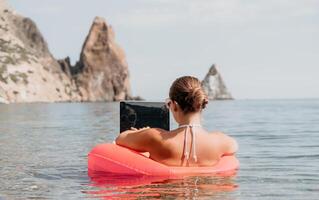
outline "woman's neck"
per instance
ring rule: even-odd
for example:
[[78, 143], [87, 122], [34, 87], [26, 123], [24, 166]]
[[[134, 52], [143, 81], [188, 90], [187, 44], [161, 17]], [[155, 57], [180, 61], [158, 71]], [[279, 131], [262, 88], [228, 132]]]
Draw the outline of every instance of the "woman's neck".
[[199, 113], [190, 113], [192, 114], [188, 114], [180, 117], [179, 124], [180, 125], [191, 125], [191, 124], [193, 125], [197, 124], [195, 125], [200, 125], [201, 123], [201, 114]]

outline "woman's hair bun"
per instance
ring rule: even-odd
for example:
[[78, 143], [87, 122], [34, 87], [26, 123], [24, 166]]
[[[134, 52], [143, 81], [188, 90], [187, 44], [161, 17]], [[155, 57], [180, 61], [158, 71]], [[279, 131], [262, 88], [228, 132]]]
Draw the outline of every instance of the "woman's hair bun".
[[172, 85], [170, 89], [170, 98], [178, 103], [181, 108], [184, 112], [184, 113], [197, 112], [201, 110], [207, 106], [208, 100], [207, 96], [201, 85], [201, 83], [196, 77], [188, 76], [184, 76], [175, 80]]

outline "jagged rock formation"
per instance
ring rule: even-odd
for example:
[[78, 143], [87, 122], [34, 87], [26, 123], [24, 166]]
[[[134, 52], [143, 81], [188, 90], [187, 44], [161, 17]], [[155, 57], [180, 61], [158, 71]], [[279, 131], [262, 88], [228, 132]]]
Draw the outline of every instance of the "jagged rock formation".
[[57, 61], [51, 54], [45, 41], [35, 24], [31, 19], [20, 16], [6, 4], [5, 0], [0, 0], [0, 102], [8, 103], [15, 102], [45, 102], [68, 101], [111, 101], [116, 100], [131, 99], [128, 68], [123, 50], [114, 42], [114, 35], [111, 27], [107, 25], [104, 19], [100, 18], [96, 18], [84, 43], [80, 58], [75, 66], [71, 66], [69, 58]]
[[210, 100], [226, 100], [233, 99], [233, 98], [230, 93], [227, 89], [225, 84], [220, 74], [217, 69], [215, 64], [213, 64], [210, 68], [203, 81], [202, 82], [202, 86], [208, 96]]
[[71, 66], [68, 58], [59, 61], [65, 72], [73, 77], [78, 88], [83, 97], [83, 101], [111, 101], [116, 100], [131, 99], [128, 66], [126, 61], [124, 52], [115, 42], [112, 27], [107, 25], [104, 19], [100, 17], [96, 17], [93, 22], [88, 35], [83, 45], [79, 60], [75, 66]]

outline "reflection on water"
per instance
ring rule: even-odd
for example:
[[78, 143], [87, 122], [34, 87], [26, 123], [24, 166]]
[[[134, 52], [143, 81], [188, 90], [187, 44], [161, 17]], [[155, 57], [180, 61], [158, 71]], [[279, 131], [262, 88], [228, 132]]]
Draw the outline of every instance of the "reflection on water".
[[319, 100], [250, 100], [248, 101], [221, 101], [213, 102], [205, 109], [203, 125], [210, 130], [221, 130], [236, 138], [239, 144], [238, 157], [241, 165], [237, 175], [229, 177], [208, 176], [169, 180], [163, 179], [152, 179], [145, 177], [125, 177], [108, 175], [102, 178], [95, 177], [91, 180], [88, 175], [87, 168], [87, 154], [96, 144], [113, 141], [119, 131], [119, 103], [76, 103], [0, 105], [0, 199], [55, 199], [112, 198], [141, 199], [145, 198], [190, 199], [241, 199], [245, 200], [266, 199], [318, 199], [319, 167]]
[[212, 198], [217, 199], [234, 199], [231, 194], [238, 186], [235, 180], [235, 176], [228, 177], [220, 176], [194, 176], [171, 179], [165, 179], [165, 177], [134, 176], [123, 176], [107, 174], [105, 175], [96, 177], [91, 179], [92, 183], [90, 186], [95, 188], [84, 192], [90, 197], [111, 199], [116, 198], [134, 199], [138, 197], [142, 197], [168, 199], [174, 199], [178, 198], [185, 199], [195, 199], [199, 197], [210, 199]]

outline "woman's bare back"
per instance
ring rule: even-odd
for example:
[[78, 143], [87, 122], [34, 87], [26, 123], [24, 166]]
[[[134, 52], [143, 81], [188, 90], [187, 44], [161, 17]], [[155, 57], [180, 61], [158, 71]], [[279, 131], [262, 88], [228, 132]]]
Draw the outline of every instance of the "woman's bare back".
[[[160, 132], [160, 138], [150, 153], [150, 158], [161, 163], [171, 166], [212, 166], [218, 162], [222, 155], [227, 154], [231, 154], [237, 151], [237, 145], [234, 139], [220, 132], [213, 132], [209, 133], [201, 127], [192, 127], [195, 138], [195, 143], [197, 162], [195, 158], [192, 139], [193, 139], [190, 130], [187, 131], [188, 136], [187, 143], [187, 147], [185, 149], [185, 128], [179, 128], [175, 130], [169, 132], [164, 130]], [[189, 159], [185, 158], [185, 151], [188, 150], [189, 154]]]

